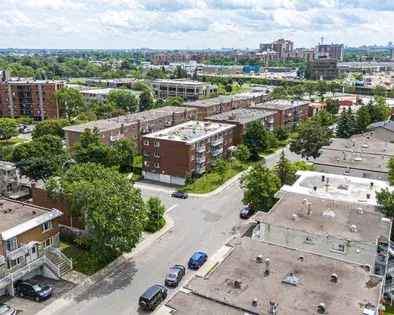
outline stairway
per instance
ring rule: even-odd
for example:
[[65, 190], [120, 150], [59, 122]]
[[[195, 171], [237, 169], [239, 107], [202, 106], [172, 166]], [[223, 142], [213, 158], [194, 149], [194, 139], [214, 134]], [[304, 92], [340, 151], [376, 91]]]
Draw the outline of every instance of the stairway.
[[49, 248], [46, 254], [47, 261], [48, 259], [51, 265], [52, 264], [57, 267], [56, 274], [61, 278], [66, 274], [72, 270], [72, 261], [68, 258], [59, 250], [55, 248]]

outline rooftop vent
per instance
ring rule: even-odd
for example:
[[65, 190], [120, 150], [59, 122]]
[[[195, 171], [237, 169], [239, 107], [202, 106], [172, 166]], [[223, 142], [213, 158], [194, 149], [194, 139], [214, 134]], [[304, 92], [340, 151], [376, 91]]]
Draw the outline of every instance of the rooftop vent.
[[364, 209], [363, 211], [362, 207], [358, 207], [360, 208], [357, 208], [357, 213], [360, 215], [364, 214]]
[[295, 213], [293, 214], [292, 215], [292, 219], [293, 221], [297, 221], [298, 217], [299, 216]]
[[256, 307], [258, 304], [258, 299], [256, 298], [255, 297], [252, 301], [252, 306]]
[[326, 314], [326, 305], [324, 303], [320, 303], [317, 308], [317, 312], [320, 314]]
[[270, 260], [271, 259], [267, 258], [265, 260], [265, 274], [267, 277], [270, 273]]
[[333, 284], [334, 283], [338, 283], [338, 275], [334, 273], [332, 275], [331, 273], [330, 280]]
[[288, 284], [293, 286], [297, 286], [300, 282], [300, 278], [295, 275], [295, 274], [291, 272], [292, 273], [287, 274], [285, 278], [282, 281], [282, 283]]
[[258, 255], [256, 258], [256, 263], [262, 263], [263, 261], [263, 256], [262, 255]]
[[336, 215], [335, 212], [330, 209], [327, 209], [327, 210], [323, 212], [323, 216], [326, 217], [331, 218], [335, 218]]
[[242, 287], [242, 281], [238, 280], [234, 280], [233, 284], [234, 288], [239, 289], [243, 288]]
[[278, 314], [278, 309], [279, 305], [275, 302], [271, 301], [269, 303], [269, 314], [275, 315]]

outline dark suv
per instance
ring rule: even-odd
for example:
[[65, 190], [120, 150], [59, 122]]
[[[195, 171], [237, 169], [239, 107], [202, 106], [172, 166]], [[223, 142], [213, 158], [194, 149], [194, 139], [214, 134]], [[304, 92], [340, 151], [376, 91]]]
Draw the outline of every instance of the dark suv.
[[186, 268], [182, 265], [174, 265], [174, 266], [170, 268], [166, 276], [165, 283], [165, 285], [170, 287], [174, 287], [178, 286], [179, 282], [181, 281], [185, 274]]
[[188, 194], [184, 192], [178, 191], [174, 192], [170, 195], [174, 198], [186, 199], [188, 198]]
[[160, 285], [154, 285], [148, 289], [143, 293], [139, 299], [139, 304], [142, 309], [146, 311], [150, 311], [150, 312], [156, 309], [156, 308], [160, 303], [166, 299], [167, 295], [167, 290], [164, 286]]
[[17, 296], [29, 298], [35, 300], [36, 302], [40, 302], [49, 298], [52, 294], [52, 288], [46, 285], [39, 284], [39, 283], [31, 280], [28, 280], [24, 281], [17, 281], [15, 287], [15, 291]]

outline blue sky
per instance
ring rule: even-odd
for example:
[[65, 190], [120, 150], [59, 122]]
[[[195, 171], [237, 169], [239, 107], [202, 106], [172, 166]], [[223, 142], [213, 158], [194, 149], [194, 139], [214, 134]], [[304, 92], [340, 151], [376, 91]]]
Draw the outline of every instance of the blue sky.
[[327, 42], [340, 42], [349, 45], [376, 44], [385, 44], [389, 41], [394, 41], [394, 0], [0, 0], [0, 47], [57, 48], [138, 48], [142, 47], [157, 48], [220, 48], [224, 47], [247, 48], [257, 48], [260, 42], [268, 42], [281, 37], [289, 38], [295, 41], [296, 47], [313, 47], [323, 35]]

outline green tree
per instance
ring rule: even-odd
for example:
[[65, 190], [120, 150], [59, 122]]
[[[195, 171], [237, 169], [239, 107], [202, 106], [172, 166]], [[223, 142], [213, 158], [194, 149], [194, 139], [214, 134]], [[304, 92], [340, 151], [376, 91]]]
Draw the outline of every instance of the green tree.
[[37, 124], [35, 128], [32, 133], [32, 137], [34, 138], [38, 138], [45, 135], [51, 135], [56, 136], [60, 138], [64, 138], [64, 133], [63, 126], [64, 128], [67, 124], [68, 123], [64, 120], [46, 120]]
[[373, 89], [373, 93], [375, 97], [382, 97], [386, 96], [387, 91], [385, 87], [383, 86], [377, 86]]
[[17, 124], [16, 120], [12, 118], [0, 118], [0, 139], [2, 140], [6, 140], [10, 139], [10, 138], [18, 135], [18, 131]]
[[394, 217], [394, 193], [390, 191], [390, 190], [386, 188], [376, 193], [376, 197], [379, 205], [381, 206], [382, 210], [382, 211], [387, 217], [392, 218]]
[[286, 89], [287, 88], [281, 87], [276, 87], [271, 93], [271, 97], [275, 99], [284, 99], [288, 98], [288, 93]]
[[101, 142], [99, 134], [97, 130], [86, 129], [81, 135], [80, 138], [79, 143], [76, 144], [72, 150], [73, 156], [75, 160], [79, 163], [95, 163], [104, 165], [108, 166], [110, 158], [110, 148], [106, 145]]
[[321, 125], [317, 122], [313, 120], [308, 120], [310, 121], [306, 121], [299, 126], [298, 134], [295, 138], [291, 140], [290, 145], [290, 149], [291, 151], [301, 155], [303, 158], [307, 158], [311, 157], [316, 158], [320, 155], [320, 149], [324, 146], [330, 145], [330, 139], [332, 135], [331, 131], [326, 127]]
[[224, 180], [224, 174], [227, 168], [226, 162], [222, 159], [219, 159], [215, 161], [214, 169], [216, 173], [220, 175], [220, 181], [223, 182]]
[[394, 157], [390, 158], [390, 159], [388, 163], [389, 172], [388, 173], [388, 178], [390, 185], [394, 185]]
[[145, 111], [153, 108], [154, 106], [154, 100], [150, 91], [145, 91], [140, 95], [139, 102], [139, 107], [140, 111]]
[[340, 107], [340, 103], [339, 100], [330, 98], [329, 98], [325, 100], [325, 101], [327, 105], [325, 110], [333, 115], [339, 114], [338, 113]]
[[342, 112], [339, 118], [337, 123], [336, 136], [340, 138], [348, 138], [355, 134], [357, 130], [357, 128], [355, 118], [353, 113], [351, 109], [349, 107], [349, 110], [345, 111]]
[[165, 217], [164, 219], [165, 208], [163, 204], [159, 198], [155, 197], [150, 197], [146, 203], [147, 219], [145, 226], [145, 230], [152, 233], [157, 231], [161, 229], [165, 224]]
[[131, 172], [133, 169], [133, 165], [134, 157], [136, 154], [135, 145], [131, 141], [127, 140], [121, 140], [114, 142], [110, 148], [109, 155], [109, 165], [115, 166], [119, 166], [119, 171], [123, 173], [124, 172]]
[[325, 93], [327, 93], [329, 89], [329, 87], [326, 81], [324, 80], [319, 80], [317, 84], [316, 88], [320, 96], [323, 97]]
[[59, 105], [60, 115], [64, 115], [70, 120], [79, 114], [84, 108], [84, 103], [82, 95], [78, 90], [71, 88], [66, 87], [59, 90], [56, 94], [56, 98]]
[[248, 204], [260, 211], [266, 212], [270, 210], [276, 201], [275, 196], [276, 192], [280, 189], [280, 180], [274, 172], [265, 167], [260, 164], [258, 164], [255, 166], [245, 174], [241, 177], [241, 186], [244, 190], [243, 204]]
[[243, 144], [240, 144], [234, 153], [234, 157], [238, 159], [240, 161], [244, 163], [245, 163], [248, 161], [249, 161], [251, 154], [250, 156], [250, 152], [247, 146]]
[[137, 111], [138, 109], [139, 103], [138, 105], [138, 100], [134, 94], [130, 91], [125, 89], [122, 89], [118, 90], [114, 90], [109, 93], [108, 98], [108, 103], [113, 104], [117, 107], [123, 109], [124, 111], [132, 113]]
[[276, 164], [275, 168], [275, 172], [280, 181], [282, 187], [284, 185], [289, 185], [293, 184], [296, 178], [296, 170], [289, 161], [286, 157], [284, 151], [282, 151], [281, 154], [279, 162]]
[[289, 135], [289, 130], [287, 128], [283, 128], [279, 127], [279, 128], [274, 129], [274, 134], [275, 136], [279, 141], [283, 141], [288, 139]]
[[244, 143], [248, 148], [250, 152], [251, 158], [252, 160], [256, 161], [260, 159], [260, 153], [270, 148], [272, 144], [272, 137], [268, 131], [258, 122], [254, 122], [248, 125], [246, 133], [244, 137]]
[[371, 117], [369, 112], [368, 107], [364, 106], [357, 111], [356, 116], [356, 128], [358, 133], [362, 133], [367, 131], [367, 127], [372, 123]]
[[179, 65], [177, 65], [175, 70], [174, 71], [174, 77], [178, 79], [185, 78], [187, 78], [187, 71], [184, 69]]
[[309, 96], [310, 100], [311, 98], [317, 90], [317, 86], [316, 83], [308, 81], [304, 84], [305, 90], [305, 91]]
[[316, 121], [322, 126], [328, 127], [334, 124], [335, 122], [335, 116], [334, 116], [326, 111], [327, 110], [322, 110], [318, 112], [312, 119]]
[[376, 97], [374, 101], [374, 103], [370, 104], [367, 106], [369, 110], [372, 122], [376, 122], [383, 121], [387, 120], [390, 117], [391, 111], [389, 107], [386, 103], [386, 102], [385, 98], [381, 97]]

